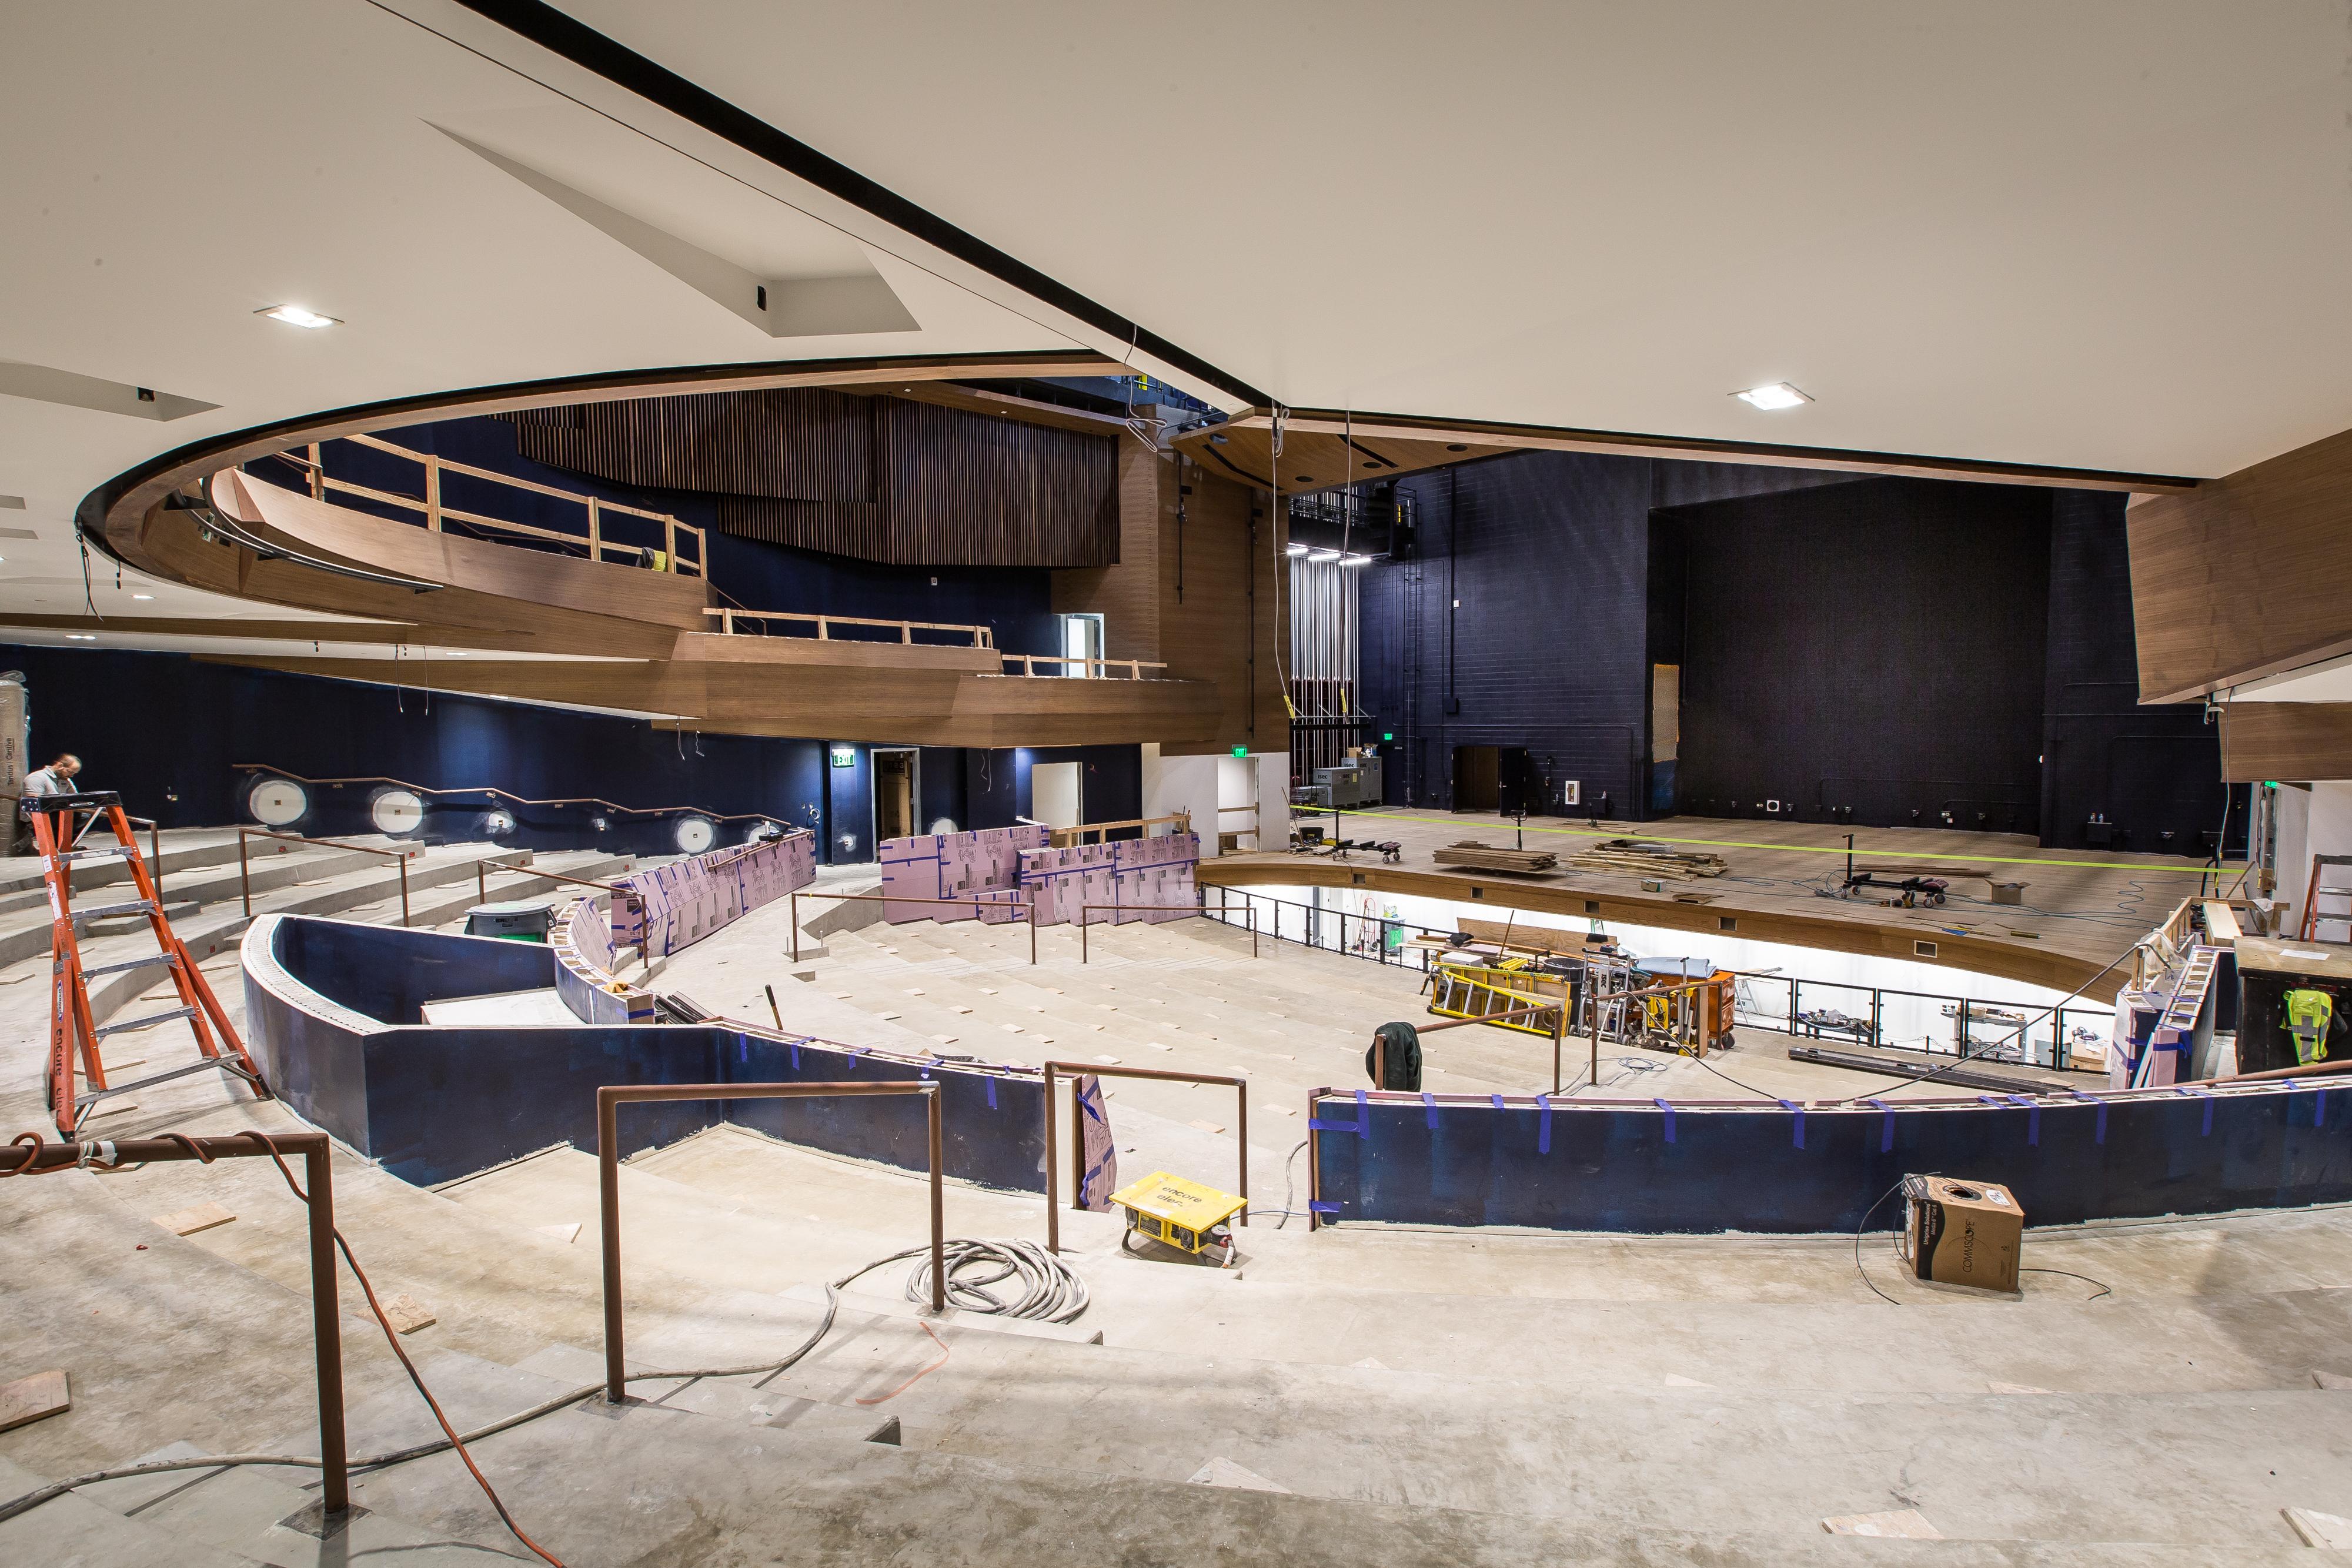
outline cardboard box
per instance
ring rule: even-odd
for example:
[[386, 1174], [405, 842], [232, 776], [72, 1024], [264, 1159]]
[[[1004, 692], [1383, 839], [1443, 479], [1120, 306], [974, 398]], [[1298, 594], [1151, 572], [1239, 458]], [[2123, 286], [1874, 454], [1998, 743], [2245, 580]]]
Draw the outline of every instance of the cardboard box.
[[2009, 1189], [1998, 1184], [1967, 1181], [1942, 1176], [1911, 1175], [1905, 1177], [1907, 1250], [1917, 1278], [1924, 1281], [2008, 1293], [2017, 1292], [2022, 1224], [2021, 1211]]

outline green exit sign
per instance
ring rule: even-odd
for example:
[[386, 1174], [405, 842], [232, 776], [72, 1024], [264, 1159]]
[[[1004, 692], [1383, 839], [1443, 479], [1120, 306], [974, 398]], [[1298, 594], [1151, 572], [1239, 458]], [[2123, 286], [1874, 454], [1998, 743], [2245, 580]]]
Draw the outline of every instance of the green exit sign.
[[1237, 745], [1232, 747], [1232, 756], [1236, 758], [1245, 758], [1247, 755], [1247, 748], [1245, 745]]
[[835, 746], [831, 748], [830, 757], [831, 766], [837, 768], [849, 768], [855, 767], [856, 758], [854, 747], [844, 746]]
[[1383, 732], [1381, 738], [1384, 742], [1392, 742], [1395, 738], [1394, 732]]

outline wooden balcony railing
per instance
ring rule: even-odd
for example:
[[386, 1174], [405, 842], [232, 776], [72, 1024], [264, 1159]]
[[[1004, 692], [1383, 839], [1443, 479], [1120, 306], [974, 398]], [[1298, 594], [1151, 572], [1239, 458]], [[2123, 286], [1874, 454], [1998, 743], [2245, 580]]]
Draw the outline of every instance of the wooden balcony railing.
[[704, 614], [719, 618], [722, 635], [809, 635], [804, 633], [770, 633], [762, 623], [757, 632], [739, 631], [738, 622], [761, 623], [772, 621], [814, 624], [814, 640], [833, 640], [832, 627], [847, 626], [896, 629], [901, 644], [914, 644], [916, 632], [947, 632], [958, 639], [968, 639], [970, 647], [984, 649], [993, 647], [992, 629], [985, 625], [942, 623], [781, 612], [751, 611], [737, 608], [706, 608]]
[[[320, 443], [310, 443], [302, 456], [290, 452], [275, 455], [278, 459], [303, 471], [311, 497], [324, 501], [331, 490], [424, 515], [423, 527], [442, 533], [445, 521], [584, 549], [590, 559], [602, 562], [614, 556], [634, 564], [646, 547], [606, 538], [608, 518], [617, 515], [658, 526], [664, 569], [685, 575], [707, 577], [707, 541], [704, 530], [671, 516], [527, 480], [431, 454], [418, 453], [371, 435], [356, 434], [342, 439], [421, 465], [425, 473], [422, 497], [383, 490], [331, 476], [325, 471]], [[526, 525], [447, 506], [442, 501], [443, 476], [450, 473], [579, 505], [584, 508], [584, 533], [576, 533]], [[681, 558], [680, 543], [691, 542], [692, 559]]]
[[1070, 665], [1082, 665], [1089, 676], [1100, 670], [1093, 678], [1113, 678], [1109, 672], [1115, 668], [1125, 668], [1129, 679], [1143, 679], [1143, 670], [1166, 670], [1166, 663], [1128, 659], [1118, 660], [1040, 654], [1009, 653], [1002, 655], [1008, 670], [1017, 663], [1021, 667], [1019, 674], [1024, 676], [1036, 676], [1035, 664], [1040, 663], [1061, 665], [1063, 675], [1068, 675]]

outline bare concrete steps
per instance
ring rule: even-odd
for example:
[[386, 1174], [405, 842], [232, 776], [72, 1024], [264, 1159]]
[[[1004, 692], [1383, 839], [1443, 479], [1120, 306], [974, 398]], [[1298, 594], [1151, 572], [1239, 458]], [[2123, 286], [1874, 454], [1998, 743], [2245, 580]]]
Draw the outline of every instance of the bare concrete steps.
[[[235, 862], [238, 852], [236, 829], [167, 829], [160, 836], [161, 861], [167, 881], [182, 872]], [[45, 899], [45, 880], [41, 861], [36, 856], [0, 856], [0, 911], [20, 908], [28, 894], [36, 904]], [[127, 866], [120, 862], [91, 862], [76, 869], [76, 885], [96, 887], [128, 879]], [[142, 830], [137, 834], [142, 857], [148, 854], [150, 840]]]
[[[100, 1503], [71, 1494], [0, 1524], [0, 1561], [54, 1568], [250, 1568], [257, 1560], [183, 1537], [154, 1524], [130, 1519]], [[37, 1473], [0, 1456], [0, 1500], [26, 1494], [58, 1478]]]

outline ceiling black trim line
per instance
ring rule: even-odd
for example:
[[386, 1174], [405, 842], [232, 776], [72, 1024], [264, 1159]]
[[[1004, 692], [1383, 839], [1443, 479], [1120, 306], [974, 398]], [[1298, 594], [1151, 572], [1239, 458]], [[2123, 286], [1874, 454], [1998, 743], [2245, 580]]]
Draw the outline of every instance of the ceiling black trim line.
[[1258, 407], [1275, 401], [1258, 390], [694, 83], [541, 0], [456, 0], [457, 4], [535, 44], [1036, 298]]

